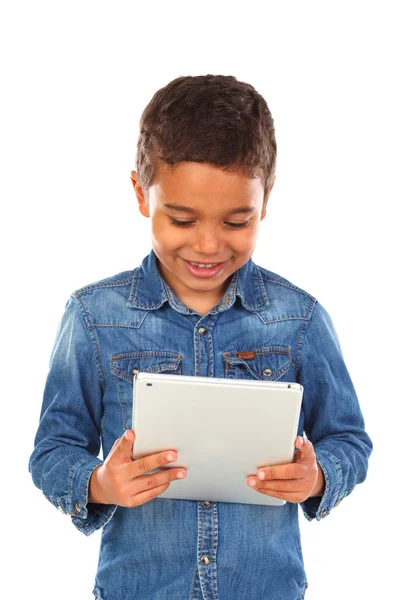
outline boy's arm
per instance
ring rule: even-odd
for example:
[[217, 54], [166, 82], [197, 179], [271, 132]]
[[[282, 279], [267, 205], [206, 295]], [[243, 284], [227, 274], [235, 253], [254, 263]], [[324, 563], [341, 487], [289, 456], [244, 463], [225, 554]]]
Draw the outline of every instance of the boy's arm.
[[338, 338], [330, 317], [323, 307], [317, 301], [305, 333], [300, 353], [296, 380], [304, 386], [303, 402], [304, 428], [307, 437], [313, 444], [318, 464], [321, 468], [324, 476], [324, 496], [311, 497], [300, 504], [307, 520], [324, 518], [338, 503], [354, 489], [355, 485], [364, 481], [366, 477], [369, 457], [372, 451], [372, 443], [364, 428], [364, 421], [354, 387], [345, 364]]
[[103, 462], [97, 457], [100, 449], [100, 427], [102, 415], [102, 391], [98, 369], [98, 363], [89, 331], [75, 297], [71, 296], [67, 302], [64, 313], [60, 322], [51, 356], [49, 371], [46, 381], [39, 425], [35, 439], [35, 446], [29, 462], [29, 468], [35, 485], [41, 489], [47, 499], [62, 512], [70, 515], [74, 524], [79, 530], [88, 535], [105, 524], [114, 513], [116, 506], [88, 503], [88, 490], [90, 478], [95, 468]]

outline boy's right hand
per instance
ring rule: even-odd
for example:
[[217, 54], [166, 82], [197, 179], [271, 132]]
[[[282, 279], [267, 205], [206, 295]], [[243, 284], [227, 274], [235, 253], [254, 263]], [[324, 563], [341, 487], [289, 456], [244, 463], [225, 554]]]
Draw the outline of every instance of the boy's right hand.
[[[88, 501], [93, 503], [112, 504], [130, 508], [141, 505], [160, 495], [168, 488], [171, 481], [178, 479], [177, 474], [181, 472], [185, 478], [186, 470], [180, 467], [171, 469], [167, 469], [148, 475], [143, 474], [154, 469], [168, 464], [177, 460], [177, 455], [174, 449], [147, 456], [140, 459], [131, 460], [131, 452], [135, 435], [132, 430], [126, 430], [122, 437], [117, 439], [103, 464], [96, 468], [90, 478]], [[173, 456], [168, 458], [169, 453]]]

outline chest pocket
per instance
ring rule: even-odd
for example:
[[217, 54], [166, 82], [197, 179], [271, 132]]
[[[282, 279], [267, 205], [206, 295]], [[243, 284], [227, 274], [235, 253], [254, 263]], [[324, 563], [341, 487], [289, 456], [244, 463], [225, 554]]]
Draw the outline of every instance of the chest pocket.
[[284, 374], [288, 372], [292, 363], [290, 347], [278, 346], [268, 346], [257, 349], [253, 349], [246, 351], [229, 351], [223, 352], [223, 356], [225, 363], [225, 377], [239, 379], [255, 379], [275, 381], [283, 377]]
[[131, 429], [132, 425], [133, 381], [135, 368], [140, 372], [159, 373], [181, 375], [181, 364], [182, 358], [179, 353], [160, 351], [138, 351], [112, 355], [110, 368], [111, 372], [115, 377], [118, 401], [122, 411], [124, 429]]

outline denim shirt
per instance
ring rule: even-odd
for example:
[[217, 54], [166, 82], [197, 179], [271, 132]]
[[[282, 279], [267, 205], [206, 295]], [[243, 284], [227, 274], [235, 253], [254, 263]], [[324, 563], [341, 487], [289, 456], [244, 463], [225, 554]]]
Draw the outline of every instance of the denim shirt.
[[187, 375], [296, 382], [305, 387], [297, 435], [305, 434], [312, 442], [325, 479], [325, 494], [299, 503], [306, 520], [323, 519], [366, 477], [372, 443], [364, 429], [364, 421], [330, 316], [315, 298], [277, 274], [255, 264], [252, 259], [232, 274], [220, 303], [203, 316], [179, 300], [159, 272], [153, 249], [135, 270], [126, 271], [74, 291], [69, 298], [56, 335], [45, 386], [41, 416], [29, 467], [34, 482], [53, 506], [70, 516], [75, 527], [88, 536], [103, 526], [94, 597], [103, 600], [301, 600], [308, 586], [301, 548], [297, 503], [286, 502], [283, 506], [179, 500], [158, 497], [136, 508], [88, 503], [88, 485], [93, 470], [101, 463], [100, 448], [105, 459], [115, 440], [131, 427], [133, 369]]

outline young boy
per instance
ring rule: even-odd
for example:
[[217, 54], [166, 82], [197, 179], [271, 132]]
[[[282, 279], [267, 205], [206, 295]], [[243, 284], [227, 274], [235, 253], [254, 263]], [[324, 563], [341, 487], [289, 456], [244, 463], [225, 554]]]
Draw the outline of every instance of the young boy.
[[[142, 114], [135, 170], [131, 175], [141, 214], [152, 221], [152, 249], [140, 266], [78, 289], [68, 299], [52, 352], [38, 431], [29, 467], [34, 481], [53, 505], [70, 516], [74, 525], [87, 535], [104, 526], [94, 596], [101, 600], [297, 600], [304, 597], [307, 586], [299, 535], [298, 504], [308, 520], [325, 518], [365, 477], [372, 444], [366, 432], [359, 404], [329, 315], [314, 297], [271, 271], [254, 264], [251, 258], [275, 178], [276, 146], [273, 120], [265, 101], [252, 86], [231, 76], [178, 77], [156, 93]], [[294, 463], [265, 467], [242, 482], [253, 486], [254, 491], [287, 500], [283, 506], [161, 499], [161, 493], [189, 473], [183, 468], [164, 469], [153, 475], [147, 472], [178, 460], [174, 448], [133, 462], [130, 457], [134, 435], [131, 428], [133, 370], [175, 374], [297, 382], [305, 386]], [[104, 461], [97, 459], [102, 441]], [[257, 414], [248, 427], [257, 429]]]

